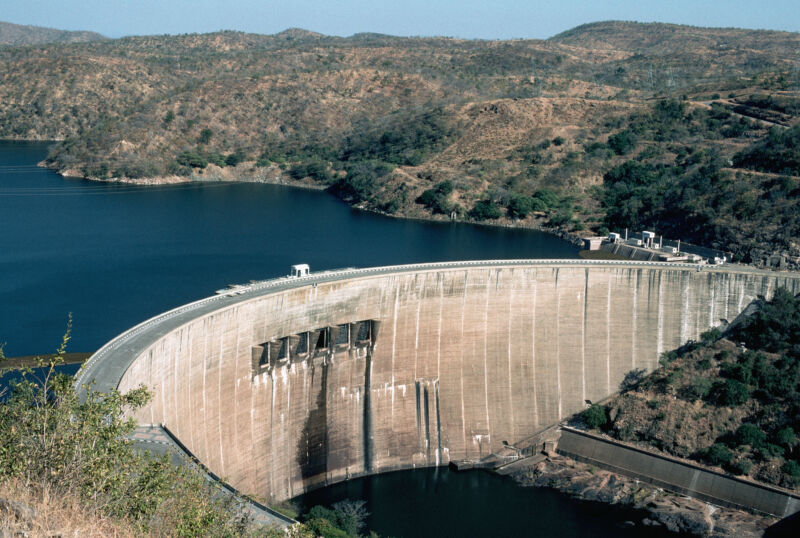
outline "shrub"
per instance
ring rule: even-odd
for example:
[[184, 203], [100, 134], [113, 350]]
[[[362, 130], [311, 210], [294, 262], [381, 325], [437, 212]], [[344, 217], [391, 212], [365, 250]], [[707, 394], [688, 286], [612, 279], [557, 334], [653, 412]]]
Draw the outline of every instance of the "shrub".
[[554, 209], [560, 205], [560, 198], [556, 193], [548, 189], [541, 189], [534, 192], [533, 197], [535, 201], [538, 201], [540, 209], [534, 208], [534, 211], [545, 211], [549, 209]]
[[241, 150], [237, 150], [237, 151], [228, 155], [225, 159], [226, 165], [231, 166], [236, 166], [245, 160], [246, 156]]
[[213, 131], [212, 130], [208, 128], [204, 128], [200, 133], [198, 140], [199, 144], [208, 144], [210, 141], [213, 135]]
[[324, 183], [331, 182], [332, 176], [328, 168], [328, 164], [318, 159], [313, 159], [306, 162], [293, 165], [289, 170], [289, 174], [292, 178], [297, 180], [309, 177], [315, 180]]
[[723, 443], [715, 443], [706, 451], [705, 458], [711, 465], [720, 465], [729, 463], [732, 459], [733, 455]]
[[598, 404], [594, 404], [582, 413], [582, 417], [588, 426], [593, 429], [603, 428], [608, 423], [608, 418], [606, 410], [604, 406]]
[[364, 507], [365, 502], [361, 500], [356, 501], [344, 500], [334, 504], [332, 509], [321, 506], [314, 506], [304, 517], [307, 526], [318, 536], [334, 538], [342, 538], [359, 536], [359, 532], [364, 528], [366, 518], [369, 514]]
[[88, 389], [83, 401], [75, 391], [72, 378], [56, 373], [55, 367], [62, 362], [69, 331], [54, 358], [40, 362], [44, 372], [35, 376], [30, 369], [23, 370], [21, 380], [13, 384], [5, 401], [0, 404], [0, 480], [22, 483], [60, 497], [78, 497], [91, 510], [113, 518], [125, 520], [138, 528], [140, 534], [168, 532], [183, 536], [231, 536], [244, 534], [247, 523], [233, 505], [217, 499], [217, 493], [198, 470], [190, 466], [176, 467], [166, 457], [157, 457], [134, 451], [127, 437], [136, 427], [135, 421], [125, 416], [148, 402], [150, 395], [143, 386], [125, 394], [115, 391], [100, 393]]
[[425, 190], [417, 199], [416, 202], [421, 204], [432, 210], [434, 213], [449, 214], [453, 207], [448, 198], [452, 192], [454, 187], [451, 181], [447, 180], [438, 184], [433, 188]]
[[752, 468], [752, 462], [746, 459], [740, 459], [735, 462], [728, 467], [734, 474], [739, 475], [748, 475]]
[[685, 398], [691, 401], [694, 401], [698, 399], [704, 399], [708, 397], [713, 387], [713, 382], [711, 379], [704, 377], [697, 377], [692, 379], [688, 386], [684, 390]]
[[782, 467], [782, 471], [788, 475], [795, 479], [800, 479], [800, 464], [793, 460], [789, 460]]
[[750, 423], [744, 423], [736, 431], [735, 436], [736, 440], [739, 445], [749, 445], [754, 448], [759, 448], [766, 442], [766, 436], [763, 431], [754, 424]]
[[718, 340], [722, 337], [722, 333], [719, 328], [715, 327], [711, 329], [702, 333], [701, 333], [700, 337], [701, 341], [705, 344], [709, 344], [714, 342]]
[[501, 217], [502, 213], [498, 205], [492, 201], [487, 199], [478, 201], [469, 212], [469, 216], [476, 220], [480, 221], [490, 219], [496, 219]]
[[798, 445], [798, 440], [795, 432], [793, 428], [788, 426], [777, 432], [775, 437], [777, 442], [788, 449], [791, 449]]
[[723, 383], [717, 383], [718, 402], [722, 405], [734, 407], [745, 403], [749, 397], [749, 392], [746, 386], [738, 380], [728, 379]]
[[198, 152], [194, 151], [185, 151], [178, 155], [176, 160], [179, 165], [195, 168], [204, 169], [208, 164], [208, 160]]
[[209, 163], [212, 163], [219, 167], [224, 168], [226, 165], [226, 161], [222, 154], [216, 153], [209, 153], [207, 156]]
[[633, 132], [629, 130], [624, 130], [614, 135], [610, 136], [607, 143], [609, 148], [618, 155], [624, 155], [628, 153], [636, 146], [637, 138]]
[[525, 218], [538, 207], [542, 207], [542, 204], [537, 200], [532, 197], [523, 195], [514, 195], [508, 205], [508, 211], [510, 216], [514, 217]]
[[392, 170], [391, 166], [379, 161], [362, 161], [364, 162], [347, 163], [345, 170], [347, 175], [339, 180], [330, 188], [336, 195], [347, 201], [354, 202], [358, 202], [372, 198], [379, 186], [379, 179], [387, 175]]

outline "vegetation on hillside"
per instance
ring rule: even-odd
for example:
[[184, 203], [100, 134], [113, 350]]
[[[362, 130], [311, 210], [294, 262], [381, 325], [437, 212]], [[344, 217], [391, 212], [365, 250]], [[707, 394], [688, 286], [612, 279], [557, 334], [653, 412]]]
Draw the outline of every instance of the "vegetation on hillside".
[[729, 160], [715, 143], [717, 139], [738, 139], [755, 129], [753, 120], [735, 115], [721, 105], [713, 103], [709, 109], [688, 108], [685, 102], [674, 100], [659, 101], [649, 113], [638, 112], [629, 117], [622, 129], [609, 138], [608, 146], [614, 153], [632, 157], [605, 173], [600, 198], [605, 211], [604, 224], [613, 230], [654, 228], [666, 236], [733, 251], [738, 260], [757, 260], [765, 245], [786, 249], [794, 248], [791, 242], [800, 236], [800, 183], [796, 177], [755, 176], [741, 171], [731, 170], [731, 166], [787, 173], [800, 173], [792, 169], [792, 152], [797, 152], [796, 141], [799, 126], [788, 130], [771, 129], [765, 141], [755, 142]]
[[74, 43], [108, 39], [103, 36], [94, 32], [82, 31], [67, 31], [43, 27], [13, 24], [0, 21], [0, 46], [6, 45], [17, 46], [33, 45], [49, 43]]
[[758, 260], [778, 250], [798, 259], [796, 126], [800, 120], [796, 56], [800, 35], [791, 33], [610, 22], [582, 26], [548, 40], [472, 41], [441, 38], [403, 38], [371, 34], [337, 38], [294, 29], [271, 36], [226, 32], [201, 35], [128, 37], [123, 39], [0, 49], [0, 138], [58, 139], [46, 163], [63, 173], [99, 179], [134, 181], [169, 178], [286, 181], [323, 186], [353, 205], [400, 216], [497, 221], [591, 233], [617, 227], [649, 227], [675, 238], [733, 251], [740, 260]]
[[800, 176], [800, 125], [797, 125], [786, 131], [776, 127], [770, 130], [766, 138], [734, 156], [734, 164], [739, 167], [789, 176]]
[[641, 372], [632, 372], [624, 384], [622, 393], [606, 405], [595, 405], [583, 413], [583, 420], [590, 428], [598, 428], [621, 440], [643, 443], [676, 456], [695, 459], [737, 475], [746, 475], [759, 480], [789, 488], [800, 488], [800, 324], [800, 298], [779, 287], [773, 298], [757, 312], [723, 336], [717, 328], [703, 334], [700, 342], [689, 343], [678, 350], [665, 353], [656, 372], [642, 379]]
[[[350, 500], [344, 500], [333, 504], [331, 508], [317, 505], [311, 508], [302, 518], [307, 529], [312, 532], [314, 536], [319, 536], [323, 538], [358, 538], [366, 528], [366, 519], [369, 514], [365, 507], [365, 501], [361, 500], [354, 501]], [[370, 532], [368, 536], [372, 538], [379, 538], [376, 533]]]
[[46, 521], [20, 499], [49, 506], [47, 499], [73, 499], [72, 503], [58, 502], [54, 504], [65, 510], [77, 510], [83, 522], [68, 514], [52, 514], [50, 506], [45, 513], [56, 520], [67, 521], [81, 535], [97, 532], [127, 535], [182, 536], [203, 536], [282, 535], [281, 532], [255, 528], [232, 500], [223, 500], [195, 467], [172, 465], [167, 458], [134, 451], [126, 437], [135, 429], [135, 423], [125, 414], [144, 405], [150, 396], [143, 387], [124, 394], [114, 391], [105, 394], [89, 390], [84, 400], [75, 391], [71, 377], [56, 373], [55, 367], [62, 362], [67, 335], [58, 353], [42, 362], [37, 370], [26, 369], [21, 380], [13, 383], [0, 402], [0, 490], [10, 493], [17, 515], [15, 521], [3, 521], [24, 534], [38, 528], [44, 535], [61, 529], [39, 529]]

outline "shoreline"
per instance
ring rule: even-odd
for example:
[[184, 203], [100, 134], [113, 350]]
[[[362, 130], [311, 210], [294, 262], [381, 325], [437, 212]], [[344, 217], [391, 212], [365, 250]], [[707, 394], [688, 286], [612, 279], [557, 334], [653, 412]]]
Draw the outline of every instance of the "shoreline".
[[[246, 170], [224, 169], [216, 167], [210, 169], [210, 177], [193, 176], [188, 178], [183, 176], [166, 176], [140, 179], [120, 178], [99, 179], [83, 176], [75, 169], [60, 171], [47, 165], [43, 160], [36, 165], [50, 170], [63, 177], [105, 183], [116, 183], [146, 186], [152, 186], [197, 183], [257, 183], [320, 191], [329, 191], [327, 186], [307, 181], [288, 179], [272, 167], [257, 169], [249, 162]], [[535, 231], [551, 235], [579, 248], [579, 252], [583, 251], [584, 239], [593, 235], [587, 232], [583, 235], [562, 229], [544, 226], [536, 220], [526, 223], [506, 218], [492, 221], [476, 221], [468, 219], [451, 219], [444, 216], [440, 217], [432, 214], [422, 215], [392, 214], [362, 205], [352, 204], [328, 192], [333, 197], [353, 209], [395, 219], [429, 222], [465, 224], [498, 228]], [[764, 268], [779, 272], [782, 268], [774, 267], [765, 267], [753, 262], [741, 264], [749, 267]], [[585, 259], [628, 259], [624, 258], [600, 257], [592, 253], [578, 256]], [[784, 269], [792, 270], [791, 264]], [[251, 172], [257, 172], [254, 176]]]
[[[40, 366], [39, 361], [43, 362], [44, 367], [50, 364], [48, 362], [58, 355], [53, 353], [48, 354], [34, 355], [28, 355], [12, 357], [7, 357], [0, 362], [0, 370], [18, 370], [24, 368], [35, 368]], [[71, 352], [63, 354], [63, 361], [59, 364], [82, 364], [93, 354], [89, 352]]]
[[631, 524], [665, 528], [673, 532], [688, 533], [697, 536], [762, 536], [766, 529], [776, 523], [779, 519], [728, 508], [716, 506], [693, 498], [675, 494], [626, 476], [614, 473], [559, 455], [551, 454], [544, 458], [531, 458], [531, 463], [516, 468], [507, 474], [523, 487], [547, 487], [583, 500], [626, 506], [646, 511], [649, 515], [640, 521]]
[[[120, 178], [102, 179], [82, 176], [77, 170], [68, 170], [60, 171], [47, 165], [42, 160], [37, 166], [49, 169], [64, 178], [77, 179], [103, 183], [116, 183], [133, 185], [152, 186], [169, 185], [195, 183], [257, 183], [320, 191], [328, 191], [328, 186], [296, 180], [287, 179], [281, 175], [264, 173], [254, 176], [240, 175], [232, 178], [230, 174], [212, 176], [208, 178], [176, 176], [164, 176], [140, 179]], [[583, 236], [558, 228], [551, 228], [541, 225], [534, 221], [526, 225], [516, 221], [477, 221], [466, 219], [453, 220], [446, 217], [438, 218], [433, 215], [421, 216], [417, 215], [391, 214], [380, 210], [349, 203], [329, 193], [332, 196], [350, 208], [395, 219], [428, 222], [465, 224], [498, 228], [536, 231], [555, 236], [577, 247], [583, 247]]]

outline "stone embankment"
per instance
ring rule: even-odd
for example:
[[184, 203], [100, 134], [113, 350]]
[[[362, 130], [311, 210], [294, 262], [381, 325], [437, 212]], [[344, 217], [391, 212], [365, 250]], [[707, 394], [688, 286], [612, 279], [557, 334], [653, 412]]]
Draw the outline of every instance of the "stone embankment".
[[776, 522], [775, 518], [756, 515], [740, 510], [720, 507], [695, 499], [674, 494], [636, 479], [599, 469], [589, 464], [581, 463], [560, 455], [552, 454], [543, 459], [532, 459], [528, 466], [518, 466], [510, 475], [522, 486], [550, 487], [584, 500], [631, 506], [646, 511], [648, 515], [640, 521], [630, 523], [654, 526], [663, 526], [674, 532], [689, 533], [700, 536], [761, 536], [765, 529]]

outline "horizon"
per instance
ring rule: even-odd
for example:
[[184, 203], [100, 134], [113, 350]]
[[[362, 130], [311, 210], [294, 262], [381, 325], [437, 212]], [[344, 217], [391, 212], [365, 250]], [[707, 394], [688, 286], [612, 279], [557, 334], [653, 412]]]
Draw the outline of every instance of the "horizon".
[[766, 11], [760, 3], [742, 0], [704, 1], [675, 0], [667, 5], [631, 0], [588, 2], [584, 0], [546, 0], [526, 3], [515, 0], [502, 0], [490, 5], [474, 0], [442, 0], [438, 2], [411, 0], [402, 3], [391, 0], [383, 2], [378, 9], [365, 0], [343, 0], [334, 3], [311, 0], [280, 1], [234, 0], [224, 3], [213, 0], [177, 0], [167, 3], [145, 0], [132, 4], [119, 0], [87, 0], [79, 5], [68, 6], [54, 0], [10, 0], [11, 4], [4, 9], [3, 21], [13, 24], [71, 31], [90, 31], [114, 39], [131, 36], [199, 34], [229, 31], [269, 35], [292, 29], [300, 29], [329, 36], [348, 37], [356, 34], [371, 33], [400, 37], [440, 37], [477, 40], [546, 39], [582, 25], [609, 21], [672, 24], [705, 28], [800, 32], [800, 4], [786, 0], [774, 0]]

